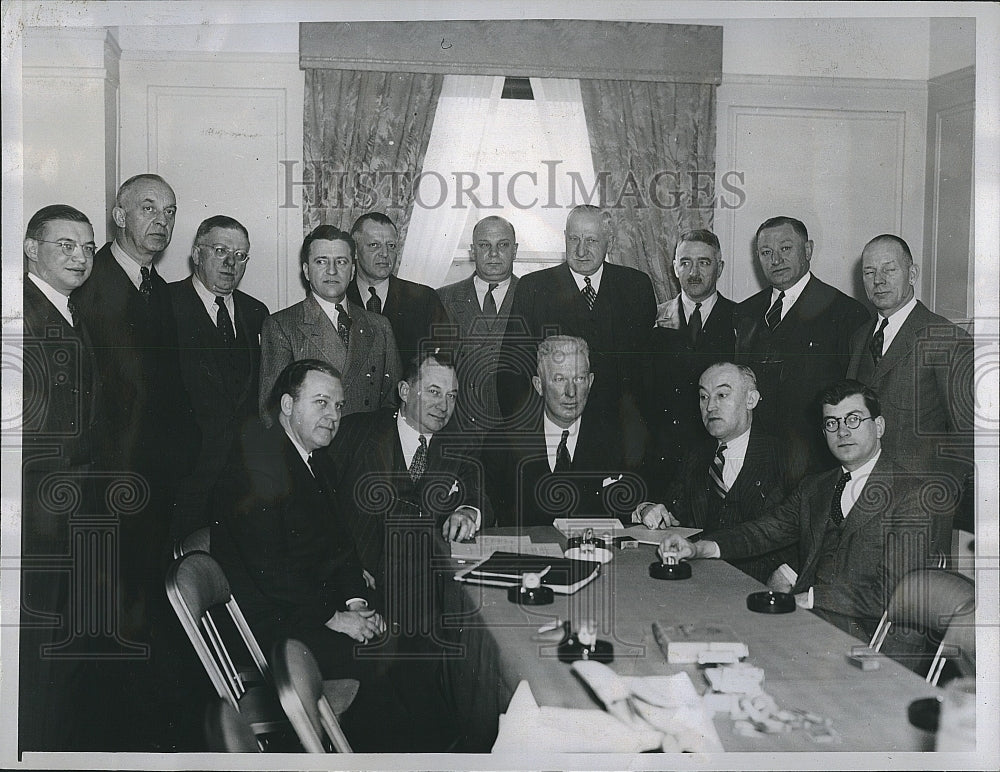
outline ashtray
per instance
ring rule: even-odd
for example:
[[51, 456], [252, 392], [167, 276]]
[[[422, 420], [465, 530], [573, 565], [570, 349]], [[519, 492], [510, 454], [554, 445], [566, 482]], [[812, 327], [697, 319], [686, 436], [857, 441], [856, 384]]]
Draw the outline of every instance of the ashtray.
[[746, 603], [748, 609], [756, 613], [779, 614], [794, 612], [796, 605], [794, 594], [769, 591], [752, 593], [747, 596]]
[[589, 644], [581, 642], [578, 636], [574, 635], [562, 642], [557, 648], [557, 657], [561, 662], [570, 663], [580, 660], [591, 660], [607, 664], [614, 661], [614, 651], [613, 646], [610, 642], [602, 640], [595, 640]]
[[[581, 547], [572, 547], [564, 552], [565, 557], [571, 559], [594, 562], [605, 564], [609, 562], [613, 559], [613, 552], [601, 546], [597, 547], [591, 546], [588, 550], [588, 544]], [[599, 539], [595, 541], [604, 544]]]
[[584, 535], [570, 537], [567, 541], [567, 549], [580, 548], [587, 544], [591, 544], [596, 548], [607, 549], [607, 545], [604, 539], [592, 536], [589, 529]]
[[533, 588], [526, 588], [522, 586], [510, 587], [507, 594], [509, 602], [516, 603], [522, 605], [547, 605], [553, 603], [554, 599], [554, 594], [552, 588], [543, 585]]
[[649, 565], [649, 576], [656, 579], [665, 580], [679, 580], [690, 579], [692, 575], [692, 569], [690, 563], [678, 561], [674, 555], [669, 554], [664, 557], [663, 562], [655, 561]]

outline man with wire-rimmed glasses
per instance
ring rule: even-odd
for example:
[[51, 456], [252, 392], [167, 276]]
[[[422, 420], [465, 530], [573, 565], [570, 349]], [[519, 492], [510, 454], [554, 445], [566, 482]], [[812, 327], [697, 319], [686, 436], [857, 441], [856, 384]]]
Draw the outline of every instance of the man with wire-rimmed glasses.
[[191, 251], [192, 274], [185, 279], [168, 285], [176, 317], [181, 374], [202, 434], [201, 452], [194, 471], [182, 483], [178, 491], [171, 524], [172, 537], [179, 538], [211, 522], [204, 509], [213, 487], [224, 467], [240, 426], [257, 412], [261, 327], [269, 312], [264, 303], [238, 289], [250, 260], [250, 243], [247, 228], [233, 217], [216, 215], [205, 219], [197, 229]]

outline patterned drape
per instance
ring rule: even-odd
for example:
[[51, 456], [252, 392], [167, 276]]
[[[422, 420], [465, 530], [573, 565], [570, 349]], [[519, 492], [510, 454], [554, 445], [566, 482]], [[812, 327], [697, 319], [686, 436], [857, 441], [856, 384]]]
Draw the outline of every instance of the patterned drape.
[[321, 224], [332, 224], [347, 231], [360, 214], [374, 210], [384, 212], [396, 223], [400, 241], [404, 241], [413, 201], [412, 186], [422, 169], [443, 80], [441, 74], [397, 73], [327, 69], [305, 69], [303, 228], [305, 234]]
[[602, 206], [611, 210], [616, 228], [616, 241], [609, 260], [647, 272], [653, 284], [659, 303], [678, 295], [679, 286], [670, 265], [678, 236], [687, 229], [712, 227], [714, 208], [715, 148], [715, 85], [703, 84], [594, 80], [580, 80], [594, 166], [598, 181]]

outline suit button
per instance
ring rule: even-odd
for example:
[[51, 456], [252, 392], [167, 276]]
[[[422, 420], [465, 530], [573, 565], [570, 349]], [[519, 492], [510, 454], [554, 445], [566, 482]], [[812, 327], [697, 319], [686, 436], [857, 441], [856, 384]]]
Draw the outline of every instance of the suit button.
[[366, 407], [369, 406], [370, 402], [370, 400], [369, 399], [365, 399], [364, 403]]
[[678, 419], [674, 419], [672, 422], [673, 425], [676, 426], [680, 423]]

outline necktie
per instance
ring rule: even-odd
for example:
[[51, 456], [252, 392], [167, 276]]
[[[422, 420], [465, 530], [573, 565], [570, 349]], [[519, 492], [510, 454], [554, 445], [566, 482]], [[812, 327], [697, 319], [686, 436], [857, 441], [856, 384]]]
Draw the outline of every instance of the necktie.
[[781, 316], [783, 305], [783, 301], [785, 294], [782, 290], [774, 303], [767, 312], [765, 316], [765, 323], [770, 330], [774, 330], [781, 320]]
[[883, 318], [877, 330], [874, 334], [870, 341], [870, 353], [876, 367], [883, 355], [884, 339], [884, 331], [888, 323], [887, 318]]
[[74, 328], [78, 327], [77, 309], [75, 303], [71, 297], [67, 299], [67, 308], [69, 312], [71, 319], [71, 324]]
[[148, 302], [153, 290], [152, 275], [149, 267], [141, 266], [141, 282], [139, 287], [139, 291], [144, 300]]
[[597, 293], [592, 284], [589, 276], [585, 278], [585, 286], [582, 290], [582, 293], [588, 305], [588, 309], [592, 311], [597, 298]]
[[339, 335], [343, 342], [345, 347], [349, 346], [350, 332], [352, 321], [341, 303], [334, 306], [338, 313], [337, 327]]
[[314, 454], [310, 452], [307, 458], [307, 463], [311, 474], [314, 478], [318, 479], [316, 472], [316, 467], [314, 461]]
[[223, 296], [217, 296], [215, 302], [217, 309], [216, 322], [224, 343], [228, 346], [232, 346], [235, 342], [235, 333], [232, 319]]
[[570, 471], [572, 461], [568, 449], [567, 442], [569, 434], [569, 430], [563, 430], [560, 442], [557, 448], [554, 472], [566, 472]]
[[720, 498], [725, 499], [728, 491], [728, 489], [723, 480], [723, 471], [725, 462], [725, 458], [724, 454], [727, 449], [727, 444], [720, 444], [709, 468], [709, 475], [712, 491]]
[[847, 483], [851, 478], [851, 472], [844, 471], [836, 484], [831, 502], [830, 519], [834, 524], [838, 526], [842, 524], [844, 520], [844, 515], [842, 510], [841, 499]]
[[409, 467], [409, 476], [414, 483], [422, 476], [426, 467], [427, 447], [427, 439], [422, 433], [419, 437], [419, 446], [414, 455]]
[[484, 297], [483, 308], [484, 314], [491, 316], [496, 316], [498, 312], [496, 302], [492, 292], [499, 286], [497, 283], [489, 283], [487, 292]]
[[697, 302], [688, 322], [689, 333], [692, 346], [696, 346], [702, 329], [701, 303]]
[[382, 304], [381, 300], [373, 286], [369, 286], [368, 288], [370, 295], [366, 302], [366, 310], [376, 313], [381, 314], [382, 310]]

